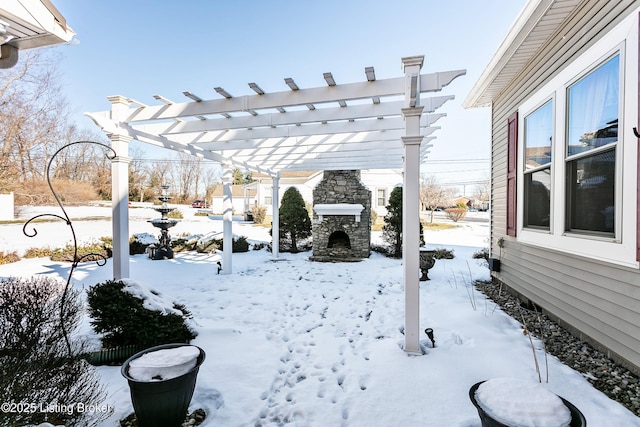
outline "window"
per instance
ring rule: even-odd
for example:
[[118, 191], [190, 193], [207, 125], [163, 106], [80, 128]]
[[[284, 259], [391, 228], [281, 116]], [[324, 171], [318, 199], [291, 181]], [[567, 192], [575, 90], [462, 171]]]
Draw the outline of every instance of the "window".
[[378, 189], [377, 192], [377, 206], [386, 206], [386, 189]]
[[[638, 66], [640, 53], [638, 49], [638, 14], [631, 14], [578, 55], [571, 57], [531, 91], [505, 123], [506, 157], [498, 160], [511, 165], [510, 146], [517, 146], [516, 194], [513, 198], [508, 190], [504, 210], [507, 215], [504, 234], [514, 236], [521, 243], [637, 269], [640, 261], [640, 184], [639, 144], [631, 132], [620, 131], [638, 126]], [[508, 216], [512, 205], [516, 208], [515, 218]], [[517, 137], [513, 139], [511, 133], [515, 128]], [[512, 121], [513, 116], [519, 116], [515, 125]], [[510, 234], [510, 224], [515, 224], [515, 228]], [[506, 181], [509, 190], [511, 180]]]
[[273, 204], [272, 195], [272, 189], [271, 187], [267, 187], [266, 190], [264, 197], [264, 203], [266, 206], [270, 206]]
[[550, 100], [533, 112], [525, 117], [524, 122], [525, 127], [524, 144], [524, 218], [523, 225], [526, 227], [550, 230], [551, 173], [553, 130], [553, 101]]
[[616, 145], [618, 141], [619, 91], [620, 61], [619, 55], [615, 55], [567, 89], [567, 108], [566, 193], [566, 231], [615, 237], [615, 207]]

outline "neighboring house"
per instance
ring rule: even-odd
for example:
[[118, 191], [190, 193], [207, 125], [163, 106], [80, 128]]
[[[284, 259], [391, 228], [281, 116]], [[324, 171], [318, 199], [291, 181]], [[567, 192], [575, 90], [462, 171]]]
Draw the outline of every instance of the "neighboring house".
[[451, 205], [452, 207], [456, 207], [459, 205], [463, 205], [467, 207], [468, 208], [472, 206], [474, 202], [470, 199], [465, 197], [459, 197], [453, 200], [452, 199]]
[[638, 137], [635, 128], [639, 128], [639, 31], [640, 1], [602, 0], [530, 0], [465, 101], [465, 108], [488, 106], [492, 109], [492, 139], [491, 256], [502, 260], [492, 273], [493, 277], [558, 319], [584, 339], [636, 372], [640, 372], [640, 283], [639, 168]]
[[[389, 196], [394, 187], [402, 185], [402, 171], [396, 170], [361, 170], [361, 181], [372, 193], [372, 208], [378, 216], [384, 216], [387, 212], [385, 207], [388, 203]], [[323, 171], [293, 171], [282, 173], [279, 182], [279, 194], [281, 198], [288, 187], [296, 187], [309, 206], [313, 206], [313, 190], [323, 177]], [[244, 186], [247, 193], [245, 200], [245, 205], [248, 210], [255, 204], [266, 206], [268, 216], [272, 215], [272, 190], [273, 184], [271, 176], [255, 173], [251, 176], [255, 181]]]
[[[232, 211], [234, 215], [244, 215], [245, 211], [245, 191], [242, 185], [232, 185]], [[214, 214], [222, 214], [224, 210], [223, 207], [223, 184], [218, 184], [214, 189], [210, 202], [209, 210]]]

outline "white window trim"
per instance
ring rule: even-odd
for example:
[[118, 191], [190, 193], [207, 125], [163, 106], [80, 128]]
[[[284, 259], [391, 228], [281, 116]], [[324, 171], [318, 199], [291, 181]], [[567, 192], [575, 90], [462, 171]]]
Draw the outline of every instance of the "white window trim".
[[[554, 195], [557, 189], [555, 178], [555, 166], [558, 147], [556, 130], [558, 129], [557, 125], [557, 102], [555, 94], [550, 95], [545, 98], [538, 104], [534, 106], [531, 110], [519, 116], [518, 129], [522, 129], [518, 136], [519, 141], [523, 142], [518, 144], [518, 175], [517, 180], [518, 186], [517, 193], [518, 219], [517, 224], [521, 229], [538, 233], [550, 234], [553, 233], [555, 220], [554, 209], [555, 200]], [[525, 121], [526, 117], [550, 101], [552, 102], [552, 128], [554, 132], [551, 144], [551, 148], [552, 152], [551, 157], [550, 171], [551, 189], [549, 230], [538, 228], [524, 228], [524, 187], [525, 165], [524, 151], [526, 147], [524, 139], [525, 131]], [[537, 168], [537, 170], [545, 169], [546, 167]]]
[[[517, 238], [519, 242], [639, 269], [640, 264], [636, 260], [636, 187], [638, 167], [636, 163], [638, 146], [632, 128], [637, 125], [638, 97], [638, 30], [637, 13], [631, 15], [598, 41], [586, 52], [570, 64], [519, 107], [517, 206]], [[620, 53], [620, 93], [622, 106], [619, 121], [619, 133], [616, 148], [616, 228], [615, 239], [565, 232], [565, 185], [557, 185], [564, 180], [566, 164], [565, 160], [566, 88], [580, 77], [617, 51]], [[524, 201], [524, 118], [551, 98], [554, 103], [554, 134], [551, 171], [552, 189], [550, 231], [523, 227]]]

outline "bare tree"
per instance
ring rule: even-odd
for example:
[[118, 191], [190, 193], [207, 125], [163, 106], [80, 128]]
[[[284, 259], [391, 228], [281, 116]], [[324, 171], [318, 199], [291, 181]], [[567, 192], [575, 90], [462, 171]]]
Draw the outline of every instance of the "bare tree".
[[446, 206], [447, 202], [450, 197], [450, 192], [440, 185], [440, 184], [434, 176], [430, 176], [423, 179], [420, 190], [420, 201], [424, 209], [431, 211], [430, 222], [433, 223], [434, 212], [436, 208]]
[[482, 204], [481, 208], [485, 208], [488, 204], [490, 200], [490, 191], [491, 185], [490, 178], [486, 177], [483, 181], [476, 186], [474, 193], [474, 198]]
[[164, 159], [166, 160], [148, 163], [145, 168], [148, 179], [148, 187], [154, 193], [154, 197], [160, 194], [160, 186], [164, 184], [169, 185], [169, 181], [171, 176], [171, 163], [170, 159]]
[[144, 161], [142, 160], [143, 152], [139, 147], [132, 147], [129, 152], [131, 159], [129, 166], [129, 194], [132, 200], [138, 199], [140, 202], [144, 201], [145, 190], [148, 185], [148, 175], [144, 165]]
[[[0, 145], [0, 191], [15, 191], [17, 203], [48, 202], [49, 195], [45, 180], [47, 167], [53, 155], [58, 149], [71, 142], [86, 139], [86, 132], [82, 133], [69, 120], [66, 101], [62, 94], [57, 68], [57, 57], [52, 56], [41, 50], [36, 50], [25, 53], [16, 67], [0, 71]], [[84, 182], [89, 191], [74, 193], [74, 197], [82, 194], [95, 196], [95, 192], [91, 187], [95, 176], [100, 174], [104, 165], [104, 154], [91, 145], [78, 145], [70, 147], [59, 154], [52, 165], [51, 178], [58, 180], [71, 180]]]
[[35, 51], [26, 54], [17, 67], [1, 71], [0, 78], [4, 83], [0, 89], [0, 121], [3, 125], [0, 129], [0, 157], [2, 176], [2, 187], [15, 187], [26, 181], [43, 178], [47, 162], [51, 154], [59, 146], [64, 133], [60, 131], [65, 118], [65, 105], [60, 93], [60, 87], [56, 83], [55, 69], [41, 52]]
[[176, 188], [176, 197], [175, 202], [180, 203], [186, 202], [191, 196], [195, 180], [198, 175], [198, 171], [199, 165], [195, 157], [187, 153], [177, 152], [177, 159], [173, 164], [172, 174], [174, 187]]

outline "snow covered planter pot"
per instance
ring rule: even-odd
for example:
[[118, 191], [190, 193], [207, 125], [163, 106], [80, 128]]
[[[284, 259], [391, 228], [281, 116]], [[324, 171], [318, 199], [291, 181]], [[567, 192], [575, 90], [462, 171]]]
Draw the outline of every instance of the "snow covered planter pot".
[[582, 413], [571, 403], [549, 391], [541, 384], [510, 378], [498, 378], [475, 383], [469, 390], [469, 397], [479, 413], [482, 427], [586, 427], [587, 423]]
[[197, 346], [176, 343], [160, 345], [146, 349], [134, 355], [125, 361], [121, 368], [121, 373], [128, 381], [133, 406], [139, 427], [173, 427], [180, 426], [185, 420], [190, 402], [194, 391], [199, 368], [205, 358], [205, 352]]

